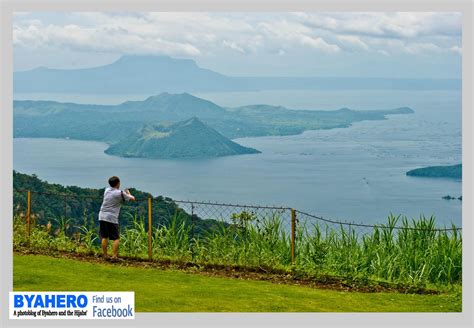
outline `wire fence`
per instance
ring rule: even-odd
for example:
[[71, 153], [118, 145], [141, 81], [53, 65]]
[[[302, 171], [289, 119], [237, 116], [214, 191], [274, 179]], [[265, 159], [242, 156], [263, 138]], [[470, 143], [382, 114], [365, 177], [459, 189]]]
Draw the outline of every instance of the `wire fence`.
[[191, 214], [192, 222], [195, 228], [194, 233], [198, 235], [203, 233], [206, 225], [198, 225], [197, 222], [202, 221], [218, 221], [230, 224], [237, 224], [246, 222], [257, 225], [265, 219], [272, 218], [280, 218], [286, 230], [289, 232], [291, 220], [291, 208], [266, 206], [260, 206], [218, 203], [208, 202], [191, 201], [173, 200], [179, 207], [187, 213]]
[[[304, 234], [318, 233], [326, 236], [336, 230], [339, 234], [353, 235], [360, 238], [377, 230], [382, 230], [397, 233], [401, 231], [440, 233], [448, 234], [452, 233], [461, 234], [463, 229], [459, 227], [437, 227], [432, 219], [419, 224], [406, 220], [394, 218], [385, 224], [366, 224], [333, 220], [288, 207], [260, 206], [193, 201], [173, 200], [169, 198], [159, 197], [138, 197], [135, 202], [125, 202], [122, 207], [119, 221], [122, 227], [127, 227], [131, 222], [130, 218], [137, 217], [147, 220], [149, 251], [149, 257], [152, 258], [152, 227], [169, 224], [173, 217], [178, 215], [191, 226], [191, 238], [198, 238], [216, 227], [217, 222], [230, 226], [251, 225], [259, 227], [262, 222], [269, 219], [277, 219], [290, 237], [291, 245], [291, 259], [295, 260], [298, 237]], [[70, 218], [77, 228], [78, 224], [92, 228], [97, 227], [97, 218], [103, 198], [99, 192], [91, 190], [89, 195], [79, 195], [72, 193], [55, 193], [22, 189], [14, 189], [14, 214], [25, 218], [26, 233], [29, 234], [32, 226], [39, 223], [44, 224], [52, 220], [57, 221], [61, 218]]]

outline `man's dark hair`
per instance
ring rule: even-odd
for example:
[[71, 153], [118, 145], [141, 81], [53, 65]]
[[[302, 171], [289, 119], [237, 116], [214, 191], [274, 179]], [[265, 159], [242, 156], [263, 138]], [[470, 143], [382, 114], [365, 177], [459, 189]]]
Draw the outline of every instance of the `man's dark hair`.
[[111, 187], [114, 188], [120, 183], [120, 179], [117, 176], [113, 176], [109, 178], [108, 182]]

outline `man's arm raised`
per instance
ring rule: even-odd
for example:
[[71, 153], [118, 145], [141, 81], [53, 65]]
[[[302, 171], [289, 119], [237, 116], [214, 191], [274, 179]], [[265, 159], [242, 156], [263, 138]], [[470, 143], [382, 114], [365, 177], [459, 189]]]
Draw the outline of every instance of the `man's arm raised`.
[[126, 199], [129, 201], [136, 201], [135, 197], [132, 195], [128, 189], [125, 189], [124, 191], [126, 195]]

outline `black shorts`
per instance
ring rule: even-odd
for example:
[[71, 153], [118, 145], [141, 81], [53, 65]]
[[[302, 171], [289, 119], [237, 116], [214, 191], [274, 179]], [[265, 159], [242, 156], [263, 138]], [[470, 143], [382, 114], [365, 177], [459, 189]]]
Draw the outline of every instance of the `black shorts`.
[[102, 239], [104, 238], [112, 240], [118, 240], [120, 235], [119, 230], [119, 225], [105, 221], [99, 220], [100, 224], [99, 234]]

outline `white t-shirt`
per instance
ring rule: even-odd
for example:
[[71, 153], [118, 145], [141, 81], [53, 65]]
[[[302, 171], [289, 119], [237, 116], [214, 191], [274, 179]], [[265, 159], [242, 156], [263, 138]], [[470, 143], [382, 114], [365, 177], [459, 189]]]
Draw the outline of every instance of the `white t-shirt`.
[[99, 216], [99, 220], [104, 221], [110, 222], [115, 224], [119, 224], [119, 217], [121, 205], [124, 201], [129, 201], [133, 198], [125, 192], [119, 189], [109, 187], [105, 189], [103, 202], [100, 209]]

